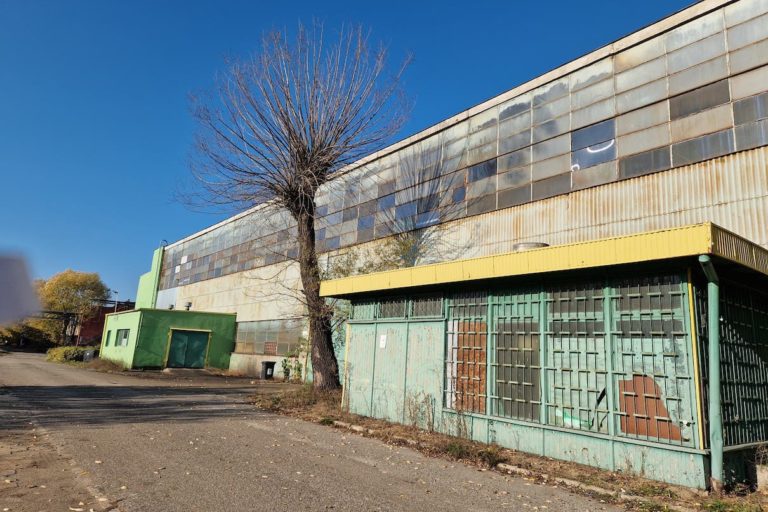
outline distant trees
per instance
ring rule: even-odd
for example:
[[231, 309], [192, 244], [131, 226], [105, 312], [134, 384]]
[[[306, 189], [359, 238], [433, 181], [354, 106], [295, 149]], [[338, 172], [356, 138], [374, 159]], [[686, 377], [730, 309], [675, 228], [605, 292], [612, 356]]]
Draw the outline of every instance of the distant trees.
[[52, 276], [49, 280], [40, 280], [36, 282], [40, 302], [44, 310], [71, 312], [79, 314], [82, 318], [87, 319], [92, 317], [98, 309], [98, 302], [110, 299], [110, 290], [103, 282], [98, 273], [92, 273], [80, 272], [69, 269]]
[[339, 373], [332, 340], [333, 309], [319, 294], [321, 276], [315, 242], [316, 194], [321, 186], [344, 172], [345, 167], [389, 143], [404, 122], [407, 106], [402, 94], [400, 80], [407, 61], [390, 76], [387, 69], [387, 51], [384, 47], [371, 48], [368, 34], [360, 27], [343, 30], [330, 43], [325, 36], [322, 25], [314, 24], [309, 27], [300, 25], [293, 41], [280, 31], [267, 34], [257, 55], [250, 60], [233, 64], [220, 80], [216, 98], [196, 102], [195, 114], [202, 128], [197, 145], [201, 158], [192, 168], [203, 190], [202, 199], [210, 204], [236, 205], [243, 208], [265, 203], [289, 213], [296, 226], [296, 239], [303, 301], [307, 309], [314, 384], [319, 390], [339, 387]]
[[[98, 310], [100, 301], [109, 300], [110, 292], [97, 273], [90, 273], [80, 272], [68, 269], [53, 276], [46, 280], [36, 280], [35, 285], [42, 311], [69, 313], [76, 314], [81, 321], [91, 318]], [[29, 318], [18, 324], [0, 330], [0, 336], [17, 343], [24, 340], [39, 343], [46, 341], [57, 343], [65, 342], [64, 329], [60, 320], [40, 317]]]

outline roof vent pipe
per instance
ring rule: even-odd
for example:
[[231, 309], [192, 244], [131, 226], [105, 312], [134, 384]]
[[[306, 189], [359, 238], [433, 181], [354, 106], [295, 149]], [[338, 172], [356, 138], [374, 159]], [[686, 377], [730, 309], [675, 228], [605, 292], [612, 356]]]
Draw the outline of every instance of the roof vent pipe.
[[549, 244], [542, 242], [522, 242], [513, 244], [512, 248], [512, 252], [524, 252], [529, 250], [542, 248], [549, 247]]

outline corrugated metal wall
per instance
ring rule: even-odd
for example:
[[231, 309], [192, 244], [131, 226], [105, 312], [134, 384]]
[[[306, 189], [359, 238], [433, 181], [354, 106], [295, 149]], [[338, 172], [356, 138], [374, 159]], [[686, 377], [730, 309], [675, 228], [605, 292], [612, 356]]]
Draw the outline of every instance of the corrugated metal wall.
[[444, 232], [453, 245], [473, 248], [460, 257], [488, 255], [510, 251], [515, 242], [540, 241], [555, 245], [598, 239], [711, 221], [763, 246], [768, 246], [768, 148], [759, 148], [704, 162], [634, 179], [617, 182], [500, 211], [460, 220]]

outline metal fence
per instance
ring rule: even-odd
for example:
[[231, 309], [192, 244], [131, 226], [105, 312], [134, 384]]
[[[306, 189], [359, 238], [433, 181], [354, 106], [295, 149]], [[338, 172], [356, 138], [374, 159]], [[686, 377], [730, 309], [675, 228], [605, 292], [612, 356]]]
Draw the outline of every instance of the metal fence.
[[[720, 296], [720, 315], [721, 392], [724, 446], [735, 446], [768, 442], [768, 294], [724, 279], [721, 285]], [[702, 322], [703, 329], [701, 353], [707, 355], [706, 322]], [[702, 365], [706, 367], [706, 356]], [[701, 311], [707, 312], [704, 306]], [[705, 387], [709, 385], [706, 379]]]

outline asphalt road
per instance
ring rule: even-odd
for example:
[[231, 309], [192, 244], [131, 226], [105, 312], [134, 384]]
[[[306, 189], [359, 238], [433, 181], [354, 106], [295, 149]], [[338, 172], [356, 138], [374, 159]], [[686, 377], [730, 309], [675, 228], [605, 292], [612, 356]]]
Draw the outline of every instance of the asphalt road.
[[[437, 510], [444, 511], [517, 510], [588, 511], [620, 509], [566, 491], [440, 459], [427, 458], [417, 452], [328, 427], [258, 411], [244, 400], [253, 386], [169, 381], [99, 373], [45, 362], [39, 355], [13, 354], [0, 358], [0, 391], [8, 400], [0, 400], [0, 418], [28, 419], [47, 433], [51, 446], [70, 461], [94, 493], [125, 511], [234, 511], [341, 510], [358, 511]], [[0, 438], [11, 423], [1, 421]]]

